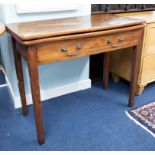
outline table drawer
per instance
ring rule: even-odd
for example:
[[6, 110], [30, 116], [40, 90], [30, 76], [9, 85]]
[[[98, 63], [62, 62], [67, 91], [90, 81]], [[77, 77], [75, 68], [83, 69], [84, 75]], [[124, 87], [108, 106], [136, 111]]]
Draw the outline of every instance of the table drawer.
[[137, 44], [139, 40], [139, 33], [143, 33], [142, 32], [141, 30], [133, 30], [135, 31], [131, 31], [123, 33], [117, 33], [110, 35], [106, 35], [102, 36], [85, 38], [79, 39], [69, 40], [56, 42], [52, 42], [48, 44], [41, 45], [38, 47], [37, 48], [38, 58], [38, 62], [39, 64], [52, 62], [56, 62], [70, 59], [77, 58], [81, 57], [95, 54], [104, 52], [111, 51], [128, 47], [132, 46]]

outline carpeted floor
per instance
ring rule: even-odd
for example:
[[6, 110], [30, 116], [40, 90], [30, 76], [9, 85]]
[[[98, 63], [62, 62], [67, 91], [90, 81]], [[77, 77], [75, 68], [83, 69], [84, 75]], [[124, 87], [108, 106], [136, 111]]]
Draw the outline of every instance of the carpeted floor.
[[[129, 84], [121, 81], [117, 84], [113, 83], [111, 79], [109, 89], [104, 91], [101, 87], [102, 82], [100, 81], [93, 82], [92, 88], [56, 98], [50, 100], [44, 101], [42, 105], [43, 109], [43, 116], [46, 134], [46, 143], [43, 145], [38, 145], [36, 138], [32, 106], [29, 106], [29, 114], [27, 117], [23, 117], [21, 113], [21, 109], [16, 110], [13, 108], [13, 104], [9, 95], [7, 87], [0, 88], [0, 150], [155, 150], [155, 138], [154, 138], [140, 127], [130, 120], [125, 114], [125, 110], [129, 109], [127, 107]], [[135, 104], [137, 106], [155, 100], [155, 84], [149, 84], [141, 96], [136, 97]]]

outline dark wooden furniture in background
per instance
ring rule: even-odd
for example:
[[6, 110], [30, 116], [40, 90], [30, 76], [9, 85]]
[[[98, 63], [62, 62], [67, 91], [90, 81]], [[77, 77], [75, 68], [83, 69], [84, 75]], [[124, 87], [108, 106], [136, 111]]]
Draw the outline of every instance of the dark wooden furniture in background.
[[92, 15], [88, 16], [85, 16], [69, 18], [52, 20], [47, 20], [31, 22], [8, 24], [7, 27], [7, 31], [12, 37], [14, 49], [14, 55], [16, 67], [17, 76], [19, 81], [19, 90], [20, 92], [23, 110], [23, 114], [26, 115], [27, 113], [26, 98], [24, 88], [24, 84], [22, 67], [21, 56], [27, 61], [29, 70], [30, 80], [33, 102], [37, 133], [38, 137], [38, 143], [43, 144], [45, 140], [40, 97], [40, 89], [39, 82], [38, 65], [67, 60], [88, 56], [100, 53], [104, 53], [104, 68], [103, 83], [105, 88], [109, 87], [108, 86], [109, 64], [109, 52], [128, 47], [133, 47], [133, 55], [131, 81], [130, 92], [129, 97], [128, 106], [133, 106], [134, 102], [135, 82], [136, 84], [137, 78], [138, 62], [141, 52], [140, 48], [137, 51], [137, 47], [141, 47], [140, 46], [143, 35], [143, 29], [144, 25], [142, 20], [137, 20], [114, 16], [114, 15]]
[[92, 4], [91, 6], [91, 10], [92, 14], [108, 13], [118, 13], [129, 12], [146, 11], [150, 11], [155, 10], [155, 4]]

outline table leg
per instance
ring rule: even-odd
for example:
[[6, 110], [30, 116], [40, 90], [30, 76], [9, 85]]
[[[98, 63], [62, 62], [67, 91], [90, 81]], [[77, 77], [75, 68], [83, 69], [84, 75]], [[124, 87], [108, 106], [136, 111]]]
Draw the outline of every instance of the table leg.
[[134, 105], [134, 100], [136, 88], [138, 77], [139, 61], [139, 51], [137, 46], [134, 46], [132, 52], [132, 58], [131, 75], [130, 90], [128, 105], [129, 107], [133, 107]]
[[14, 56], [16, 71], [16, 73], [18, 81], [19, 92], [20, 94], [22, 106], [23, 115], [25, 116], [29, 113], [28, 112], [26, 101], [25, 89], [24, 84], [23, 71], [22, 66], [21, 55], [17, 52], [16, 47], [16, 41], [13, 37], [12, 39], [13, 47]]
[[34, 109], [35, 120], [37, 133], [38, 138], [38, 142], [39, 144], [43, 144], [45, 141], [44, 130], [42, 116], [42, 111], [40, 98], [40, 94], [39, 77], [38, 71], [37, 56], [37, 52], [35, 47], [28, 47], [28, 64], [30, 80], [32, 96]]
[[104, 54], [103, 67], [103, 86], [106, 90], [108, 88], [109, 78], [109, 64], [110, 60], [109, 62], [110, 58], [110, 54], [111, 53], [107, 52], [105, 53]]

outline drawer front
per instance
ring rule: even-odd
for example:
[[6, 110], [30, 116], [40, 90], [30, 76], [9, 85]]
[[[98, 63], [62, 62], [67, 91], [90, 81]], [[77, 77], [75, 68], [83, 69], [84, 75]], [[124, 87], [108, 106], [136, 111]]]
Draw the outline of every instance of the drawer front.
[[71, 40], [62, 41], [49, 43], [45, 45], [45, 44], [38, 47], [37, 46], [38, 59], [38, 63], [41, 64], [45, 63], [56, 62], [70, 59], [82, 57], [86, 56], [100, 53], [110, 51], [112, 51], [128, 47], [138, 44], [139, 39], [142, 33], [142, 31], [140, 30], [136, 30], [132, 31], [123, 33], [117, 33], [109, 35], [94, 37], [86, 38]]
[[144, 84], [145, 85], [150, 82], [155, 81], [155, 55], [152, 55], [144, 57], [143, 62], [142, 69], [141, 80], [141, 84]]
[[145, 47], [144, 52], [144, 54], [145, 56], [151, 54], [155, 54], [155, 24], [148, 24], [146, 34], [144, 41], [145, 46], [143, 47]]

